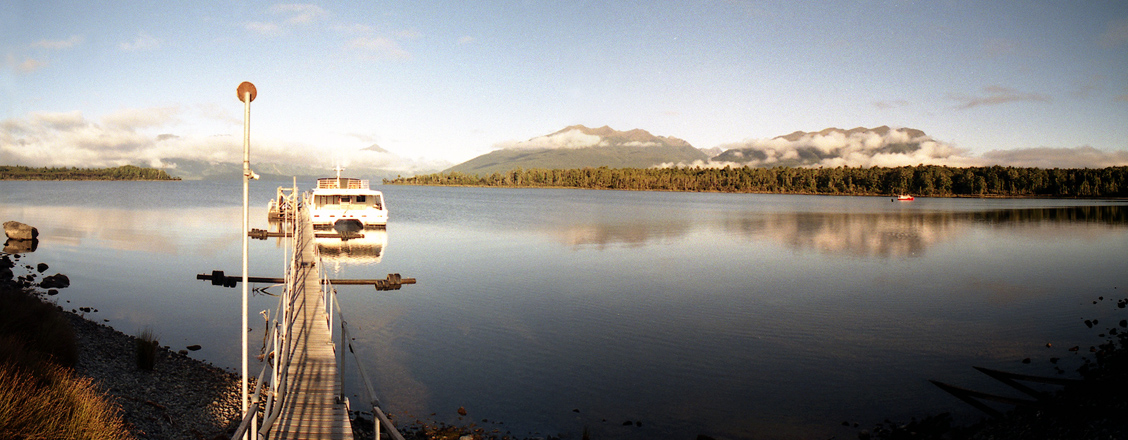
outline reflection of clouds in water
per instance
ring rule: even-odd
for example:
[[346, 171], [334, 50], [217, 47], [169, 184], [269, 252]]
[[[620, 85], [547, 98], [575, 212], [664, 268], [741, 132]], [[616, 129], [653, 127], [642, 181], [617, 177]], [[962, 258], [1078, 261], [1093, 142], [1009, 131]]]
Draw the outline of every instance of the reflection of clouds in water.
[[109, 249], [128, 251], [143, 251], [174, 255], [185, 251], [200, 255], [215, 255], [237, 242], [242, 218], [241, 209], [223, 208], [206, 208], [152, 209], [140, 210], [62, 206], [0, 206], [0, 212], [17, 212], [33, 226], [39, 225], [41, 236], [46, 240], [73, 246], [83, 246], [87, 240], [97, 240], [100, 246]]
[[[418, 338], [410, 326], [395, 325], [405, 319], [406, 311], [400, 307], [389, 307], [381, 308], [379, 313], [373, 313], [366, 307], [349, 307], [345, 318], [359, 319], [363, 317], [364, 326], [356, 328], [353, 336], [357, 339], [353, 342], [356, 355], [377, 384], [395, 384], [395, 386], [378, 386], [376, 392], [381, 402], [394, 402], [395, 412], [422, 417], [431, 397], [428, 387], [416, 377], [411, 367], [412, 357], [400, 344], [404, 341], [412, 341]], [[353, 359], [346, 359], [348, 363], [353, 363]], [[353, 314], [360, 315], [355, 317], [349, 316]]]
[[953, 289], [953, 295], [966, 295], [973, 294], [986, 299], [995, 304], [1014, 304], [1049, 295], [1054, 292], [1046, 289], [998, 279], [980, 279], [976, 276], [966, 281], [966, 289]]

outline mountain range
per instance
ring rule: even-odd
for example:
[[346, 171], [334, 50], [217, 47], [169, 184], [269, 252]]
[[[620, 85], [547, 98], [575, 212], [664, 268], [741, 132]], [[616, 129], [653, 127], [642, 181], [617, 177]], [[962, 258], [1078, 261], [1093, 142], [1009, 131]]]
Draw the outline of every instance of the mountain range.
[[873, 128], [858, 127], [851, 129], [829, 128], [816, 132], [797, 131], [767, 140], [752, 140], [720, 147], [697, 149], [684, 140], [674, 137], [656, 136], [642, 129], [618, 131], [606, 126], [596, 128], [574, 125], [547, 135], [503, 146], [499, 149], [454, 166], [444, 171], [483, 175], [520, 168], [563, 169], [606, 166], [612, 168], [645, 168], [667, 165], [699, 165], [709, 163], [758, 166], [819, 166], [849, 157], [853, 160], [893, 156], [910, 157], [919, 153], [931, 155], [932, 151], [922, 151], [922, 146], [938, 144], [919, 129], [882, 126]]
[[[846, 164], [865, 166], [874, 164], [879, 159], [893, 157], [915, 163], [950, 153], [921, 130], [883, 126], [872, 128], [858, 127], [850, 129], [830, 128], [815, 132], [798, 131], [768, 139], [756, 139], [704, 149], [695, 148], [685, 140], [670, 136], [656, 136], [643, 129], [621, 131], [605, 126], [594, 128], [574, 124], [549, 134], [522, 141], [499, 144], [495, 150], [450, 167], [442, 171], [484, 175], [516, 169], [569, 169], [589, 167], [632, 168], [719, 164], [738, 166], [835, 166]], [[373, 179], [392, 178], [398, 175], [426, 174], [439, 170], [415, 167], [414, 171], [380, 168], [375, 164], [394, 165], [406, 161], [375, 145], [360, 150], [360, 156], [383, 158], [378, 161], [359, 161], [348, 167], [348, 175]], [[212, 162], [173, 158], [164, 161], [176, 165], [166, 171], [185, 180], [238, 178], [241, 174], [241, 163]], [[290, 181], [292, 175], [304, 180], [328, 175], [332, 171], [307, 164], [257, 163], [252, 167], [263, 179]], [[367, 167], [358, 163], [371, 163]]]
[[605, 166], [613, 168], [646, 168], [666, 164], [689, 163], [708, 160], [709, 156], [684, 140], [674, 137], [656, 136], [642, 129], [618, 131], [606, 126], [591, 128], [581, 125], [574, 125], [547, 135], [508, 145], [449, 168], [444, 172], [458, 172], [481, 175], [508, 171], [515, 168], [530, 169], [534, 168], [553, 169], [562, 169]]

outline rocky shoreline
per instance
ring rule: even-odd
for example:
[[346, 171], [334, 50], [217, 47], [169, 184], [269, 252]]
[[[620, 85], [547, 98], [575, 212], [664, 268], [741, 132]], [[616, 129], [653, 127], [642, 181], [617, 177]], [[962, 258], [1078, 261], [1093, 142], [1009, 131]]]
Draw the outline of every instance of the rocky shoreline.
[[99, 390], [104, 392], [121, 410], [122, 417], [131, 434], [138, 439], [217, 439], [230, 438], [238, 424], [240, 412], [240, 377], [212, 365], [163, 348], [157, 350], [155, 367], [151, 372], [137, 368], [134, 355], [136, 338], [73, 313], [64, 312], [73, 326], [79, 349], [79, 359], [74, 369], [77, 375], [93, 378]]

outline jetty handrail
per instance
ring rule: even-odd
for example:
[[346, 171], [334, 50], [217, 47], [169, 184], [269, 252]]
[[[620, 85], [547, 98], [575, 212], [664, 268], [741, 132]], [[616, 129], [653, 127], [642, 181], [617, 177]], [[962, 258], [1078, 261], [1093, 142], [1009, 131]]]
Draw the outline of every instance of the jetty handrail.
[[[299, 279], [298, 245], [305, 240], [314, 238], [305, 236], [296, 216], [300, 210], [295, 209], [282, 214], [282, 224], [293, 239], [284, 244], [284, 251], [287, 256], [284, 281], [285, 285], [272, 320], [268, 315], [267, 324], [269, 329], [260, 361], [263, 365], [258, 375], [248, 410], [231, 440], [240, 440], [249, 429], [257, 439], [265, 440], [279, 418], [286, 398], [287, 374], [293, 353], [289, 341], [292, 328], [295, 323], [294, 302], [298, 296], [294, 293], [305, 283]], [[374, 417], [375, 439], [380, 440], [382, 430], [395, 440], [405, 439], [382, 409], [369, 376], [351, 341], [348, 324], [344, 317], [335, 286], [323, 270], [324, 266], [318, 248], [313, 247], [316, 275], [320, 280], [325, 308], [326, 323], [333, 341], [339, 378], [343, 384], [343, 369], [345, 349], [352, 354], [367, 395]], [[292, 193], [291, 207], [309, 206], [309, 194], [302, 194], [299, 205], [298, 195]], [[334, 320], [339, 320], [341, 328], [340, 334], [333, 338]], [[265, 402], [262, 401], [264, 384], [269, 384]], [[338, 399], [346, 401], [343, 385]], [[255, 418], [262, 414], [261, 424], [257, 424]], [[313, 262], [300, 262], [306, 265]]]
[[[273, 320], [268, 320], [268, 325], [271, 329], [264, 345], [264, 351], [260, 359], [263, 365], [257, 377], [255, 387], [251, 397], [251, 405], [231, 440], [243, 439], [245, 433], [254, 426], [254, 421], [261, 409], [263, 415], [262, 424], [258, 427], [256, 435], [257, 439], [265, 439], [270, 429], [280, 414], [285, 396], [285, 385], [288, 379], [285, 373], [288, 369], [291, 360], [290, 345], [283, 342], [289, 340], [290, 331], [294, 322], [292, 302], [295, 297], [297, 266], [297, 244], [304, 238], [295, 217], [296, 209], [283, 214], [282, 225], [290, 228], [294, 239], [284, 244], [284, 254], [289, 256], [285, 260], [285, 288], [280, 296]], [[260, 408], [263, 383], [269, 383], [271, 389], [264, 405]], [[290, 193], [292, 206], [297, 207], [297, 194]], [[265, 380], [268, 369], [270, 370], [270, 380]]]
[[[339, 344], [334, 347], [338, 357], [338, 372], [343, 384], [343, 365], [345, 347], [351, 353], [365, 387], [366, 394], [374, 416], [374, 435], [376, 440], [381, 440], [381, 427], [384, 426], [390, 436], [395, 440], [404, 440], [403, 436], [382, 410], [371, 381], [361, 360], [352, 343], [348, 327], [338, 298], [337, 291], [329, 279], [323, 275], [322, 278], [323, 282], [322, 286], [325, 300], [328, 324], [332, 333], [333, 312], [335, 311], [341, 326], [341, 332], [339, 339]], [[315, 253], [319, 262], [318, 267], [322, 267], [320, 255], [315, 248]], [[341, 398], [345, 399], [343, 385]]]

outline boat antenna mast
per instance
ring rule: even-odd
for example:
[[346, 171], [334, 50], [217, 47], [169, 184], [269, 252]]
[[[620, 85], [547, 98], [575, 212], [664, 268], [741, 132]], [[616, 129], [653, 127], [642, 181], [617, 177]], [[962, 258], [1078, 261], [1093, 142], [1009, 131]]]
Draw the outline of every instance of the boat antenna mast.
[[339, 164], [333, 169], [336, 171], [337, 187], [337, 188], [341, 188], [341, 172], [345, 169], [339, 165], [341, 164]]

